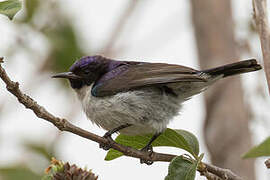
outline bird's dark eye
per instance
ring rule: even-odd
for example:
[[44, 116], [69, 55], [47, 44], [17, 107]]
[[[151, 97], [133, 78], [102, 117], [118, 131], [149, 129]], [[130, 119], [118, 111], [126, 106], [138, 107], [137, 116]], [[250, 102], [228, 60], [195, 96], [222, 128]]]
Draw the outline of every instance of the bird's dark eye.
[[88, 75], [92, 72], [91, 71], [87, 69], [82, 72], [86, 75]]

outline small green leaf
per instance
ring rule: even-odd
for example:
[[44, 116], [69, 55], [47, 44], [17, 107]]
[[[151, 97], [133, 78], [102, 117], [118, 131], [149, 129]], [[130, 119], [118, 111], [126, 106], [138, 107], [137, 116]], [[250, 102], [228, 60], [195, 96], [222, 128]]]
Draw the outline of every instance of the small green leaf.
[[64, 164], [58, 164], [56, 165], [52, 165], [51, 168], [52, 174], [54, 174], [58, 172], [62, 172], [64, 170], [64, 166], [63, 168]]
[[4, 14], [5, 15], [11, 20], [12, 20], [16, 13], [21, 9], [22, 5], [22, 3], [18, 0], [9, 0], [1, 2], [0, 3], [0, 14]]
[[[178, 148], [183, 149], [190, 153], [196, 158], [199, 153], [199, 144], [197, 138], [191, 133], [187, 131], [183, 130], [175, 130], [167, 128], [152, 144], [153, 147], [160, 146], [165, 146], [174, 147]], [[140, 149], [142, 148], [149, 142], [153, 135], [152, 134], [144, 135], [130, 136], [121, 134], [120, 133], [115, 140], [116, 142], [126, 146], [132, 147], [136, 149]], [[110, 149], [105, 158], [105, 160], [112, 160], [117, 158], [123, 155], [122, 153], [116, 150], [112, 149]]]
[[241, 157], [246, 158], [254, 158], [264, 156], [270, 156], [270, 137], [267, 138], [267, 139], [257, 146], [254, 147]]
[[184, 147], [179, 147], [189, 152], [195, 157], [197, 157], [199, 153], [199, 143], [196, 137], [196, 136], [189, 132], [184, 130], [173, 130], [178, 133], [178, 134], [177, 138], [179, 139], [178, 143], [182, 142], [183, 143], [182, 146]]
[[204, 153], [200, 154], [200, 155], [197, 160], [198, 160], [200, 163], [203, 158], [204, 157]]
[[177, 156], [179, 157], [175, 157], [171, 162], [168, 169], [168, 174], [165, 179], [166, 180], [193, 180], [195, 179], [196, 171], [198, 164], [198, 162], [192, 162], [186, 159], [182, 156]]

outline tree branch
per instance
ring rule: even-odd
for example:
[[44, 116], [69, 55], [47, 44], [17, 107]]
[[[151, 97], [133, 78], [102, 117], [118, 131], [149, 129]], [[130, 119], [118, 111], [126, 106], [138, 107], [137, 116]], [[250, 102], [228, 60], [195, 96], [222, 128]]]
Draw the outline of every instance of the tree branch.
[[256, 24], [257, 30], [259, 34], [260, 38], [262, 53], [263, 55], [264, 67], [267, 80], [269, 93], [270, 93], [270, 34], [267, 16], [267, 5], [266, 0], [253, 0], [253, 5], [254, 17]]
[[[40, 106], [37, 102], [27, 95], [22, 92], [19, 87], [19, 83], [11, 80], [4, 69], [1, 65], [3, 62], [3, 58], [0, 58], [0, 77], [6, 85], [6, 89], [15, 96], [17, 97], [18, 101], [22, 104], [27, 108], [32, 110], [36, 115], [38, 117], [45, 120], [50, 122], [56, 126], [60, 131], [66, 131], [96, 142], [111, 146], [112, 148], [121, 152], [125, 155], [131, 157], [138, 158], [151, 161], [157, 161], [170, 162], [177, 155], [159, 153], [153, 152], [150, 157], [149, 154], [133, 148], [124, 146], [115, 142], [111, 142], [105, 138], [102, 137], [87, 131], [75, 126], [63, 118], [56, 117], [47, 111], [44, 107]], [[242, 178], [236, 175], [228, 169], [223, 169], [206, 163], [202, 163], [198, 170], [203, 176], [209, 177], [214, 175], [221, 179], [228, 180], [242, 180]]]
[[224, 180], [222, 179], [216, 175], [213, 174], [208, 172], [201, 172], [201, 176], [205, 176], [207, 179], [208, 180]]
[[[198, 167], [198, 171], [201, 173], [205, 173], [210, 172], [206, 177], [210, 176], [213, 177], [213, 175], [214, 175], [223, 180], [242, 180], [244, 179], [240, 177], [233, 173], [231, 170], [227, 169], [219, 168], [219, 167], [204, 163], [202, 163], [202, 165]], [[218, 179], [213, 179], [216, 180], [220, 180]]]

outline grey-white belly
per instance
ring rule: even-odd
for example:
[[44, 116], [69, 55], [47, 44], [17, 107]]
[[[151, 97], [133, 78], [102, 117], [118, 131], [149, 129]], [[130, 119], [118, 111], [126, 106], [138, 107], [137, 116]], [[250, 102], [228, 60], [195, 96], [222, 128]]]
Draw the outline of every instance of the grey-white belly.
[[178, 114], [182, 102], [186, 100], [193, 95], [198, 93], [205, 89], [208, 85], [204, 83], [186, 83], [182, 84], [178, 83], [173, 83], [169, 85], [175, 92], [178, 96], [174, 96], [165, 92], [158, 88], [150, 87], [140, 89], [126, 92], [118, 93], [116, 95], [104, 97], [95, 97], [91, 95], [91, 91], [92, 85], [83, 87], [80, 90], [76, 90], [78, 97], [82, 103], [83, 109], [89, 119], [94, 123], [106, 130], [110, 130], [124, 124], [133, 124], [130, 127], [120, 130], [120, 133], [131, 135], [161, 132], [164, 130], [171, 119]]
[[110, 130], [119, 126], [128, 123], [133, 125], [120, 131], [122, 133], [130, 135], [143, 134], [151, 133], [160, 132], [164, 130], [171, 119], [178, 114], [181, 102], [178, 99], [171, 95], [169, 95], [157, 88], [144, 88], [140, 90], [135, 90], [116, 94], [116, 95], [105, 97], [95, 97], [91, 95], [91, 86], [86, 86], [77, 91], [78, 96], [82, 103], [83, 109], [89, 119], [96, 124], [106, 130]]

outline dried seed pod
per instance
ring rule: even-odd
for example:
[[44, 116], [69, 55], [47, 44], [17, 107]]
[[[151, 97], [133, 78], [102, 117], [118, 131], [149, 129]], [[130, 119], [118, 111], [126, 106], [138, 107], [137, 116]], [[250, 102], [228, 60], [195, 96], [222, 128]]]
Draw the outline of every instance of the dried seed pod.
[[44, 171], [46, 172], [48, 177], [51, 177], [48, 179], [55, 180], [96, 180], [99, 178], [95, 174], [91, 172], [91, 170], [82, 169], [82, 168], [76, 166], [75, 164], [71, 165], [69, 163], [65, 163], [65, 164], [61, 161], [57, 160], [54, 158], [52, 158], [51, 165]]

